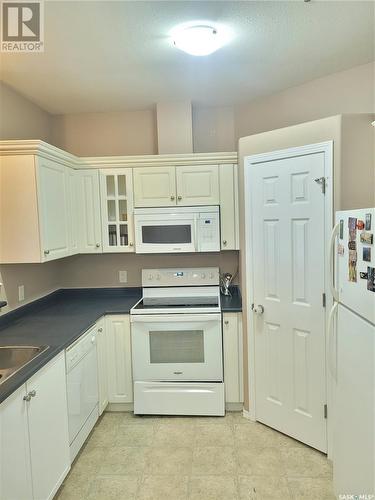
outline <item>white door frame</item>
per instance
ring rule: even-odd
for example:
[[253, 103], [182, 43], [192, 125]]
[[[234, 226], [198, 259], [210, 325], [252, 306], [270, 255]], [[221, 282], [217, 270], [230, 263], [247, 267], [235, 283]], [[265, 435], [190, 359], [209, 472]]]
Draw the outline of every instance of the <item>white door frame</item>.
[[[325, 318], [327, 323], [329, 312], [334, 300], [330, 292], [329, 281], [329, 252], [328, 245], [334, 221], [333, 200], [333, 141], [312, 144], [279, 150], [244, 157], [244, 184], [245, 194], [244, 199], [245, 241], [245, 263], [246, 269], [245, 284], [248, 297], [254, 297], [253, 281], [253, 256], [252, 237], [253, 227], [252, 218], [248, 216], [252, 207], [251, 184], [251, 174], [250, 169], [257, 164], [273, 160], [290, 158], [315, 153], [324, 153], [324, 169], [326, 182], [325, 187], [325, 196], [324, 200], [325, 208], [324, 232], [325, 236], [325, 289], [326, 299]], [[250, 406], [247, 415], [249, 419], [256, 421], [255, 359], [255, 319], [250, 307], [246, 307], [246, 312], [248, 355], [248, 381]], [[328, 374], [328, 340], [326, 335], [326, 388], [328, 408], [332, 407], [332, 382]], [[332, 457], [332, 419], [327, 419], [327, 441], [328, 457]]]

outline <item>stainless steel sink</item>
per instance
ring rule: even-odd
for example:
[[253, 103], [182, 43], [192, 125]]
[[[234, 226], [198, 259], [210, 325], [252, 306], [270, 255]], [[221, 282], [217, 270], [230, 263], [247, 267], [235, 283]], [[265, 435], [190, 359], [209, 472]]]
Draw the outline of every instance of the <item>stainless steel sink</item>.
[[50, 347], [48, 346], [0, 346], [0, 385], [8, 378], [13, 375], [30, 362]]

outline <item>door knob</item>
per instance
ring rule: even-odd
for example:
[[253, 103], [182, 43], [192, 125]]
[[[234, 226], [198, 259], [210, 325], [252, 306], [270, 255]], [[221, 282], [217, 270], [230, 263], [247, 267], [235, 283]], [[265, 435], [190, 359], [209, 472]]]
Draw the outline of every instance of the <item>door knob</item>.
[[251, 307], [254, 313], [259, 314], [257, 315], [262, 315], [264, 312], [264, 307], [263, 305], [259, 305], [259, 303], [257, 307], [256, 308], [254, 302]]

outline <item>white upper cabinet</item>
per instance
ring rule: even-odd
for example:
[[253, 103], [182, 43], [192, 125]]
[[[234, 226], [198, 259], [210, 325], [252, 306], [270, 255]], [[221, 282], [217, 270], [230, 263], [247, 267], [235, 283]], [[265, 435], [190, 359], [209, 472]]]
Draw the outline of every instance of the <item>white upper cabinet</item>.
[[42, 261], [47, 261], [67, 256], [70, 254], [69, 228], [69, 216], [68, 187], [66, 171], [67, 167], [56, 162], [42, 158], [36, 158], [36, 165], [38, 202], [40, 222]]
[[78, 170], [80, 200], [79, 213], [80, 211], [79, 224], [80, 228], [79, 233], [80, 249], [80, 253], [102, 253], [101, 222], [100, 201], [99, 178], [99, 174], [98, 170]]
[[232, 165], [224, 164], [219, 166], [220, 201], [220, 213], [221, 235], [221, 250], [235, 250], [239, 249], [238, 204], [238, 193], [237, 170], [237, 165]]
[[174, 166], [164, 167], [143, 167], [133, 169], [134, 183], [134, 207], [162, 207], [175, 206], [176, 204], [176, 175]]
[[101, 211], [103, 252], [134, 252], [134, 235], [133, 212], [133, 194], [132, 169], [120, 168], [114, 169], [104, 169], [100, 171]]
[[185, 206], [210, 205], [217, 205], [220, 203], [219, 192], [219, 168], [216, 164], [207, 166], [190, 166], [142, 167], [133, 169], [134, 181], [134, 203], [135, 207], [164, 207], [180, 205]]
[[207, 166], [182, 166], [176, 167], [177, 199], [177, 204], [184, 206], [211, 205], [219, 205], [220, 201], [219, 192], [219, 170], [217, 165], [211, 165]]
[[79, 178], [78, 173], [75, 169], [68, 168], [66, 171], [68, 191], [68, 204], [69, 226], [68, 224], [69, 235], [70, 255], [73, 255], [79, 253], [80, 242], [79, 237], [80, 233], [79, 216], [80, 218], [79, 187]]

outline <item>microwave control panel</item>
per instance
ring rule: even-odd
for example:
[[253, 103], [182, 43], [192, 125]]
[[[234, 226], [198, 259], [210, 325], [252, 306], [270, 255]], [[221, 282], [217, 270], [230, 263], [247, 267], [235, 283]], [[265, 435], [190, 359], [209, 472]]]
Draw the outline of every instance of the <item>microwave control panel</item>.
[[220, 251], [220, 236], [219, 219], [218, 214], [212, 213], [200, 213], [198, 221], [198, 250], [201, 252], [205, 252]]

